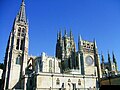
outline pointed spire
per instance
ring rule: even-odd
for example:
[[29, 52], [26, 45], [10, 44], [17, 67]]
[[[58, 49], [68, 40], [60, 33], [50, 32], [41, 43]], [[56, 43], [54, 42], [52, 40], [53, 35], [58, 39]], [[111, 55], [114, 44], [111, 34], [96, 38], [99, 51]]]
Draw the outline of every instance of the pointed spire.
[[27, 23], [25, 10], [25, 5], [24, 0], [22, 0], [22, 5], [21, 3], [20, 12], [19, 10], [18, 14], [16, 18], [16, 21], [21, 22]]
[[82, 39], [81, 35], [80, 34], [78, 37], [78, 42], [83, 40]]
[[104, 71], [104, 57], [102, 53], [101, 52], [102, 57], [101, 55], [102, 61], [102, 68]]
[[64, 45], [64, 41], [62, 41], [62, 60], [64, 60], [64, 56], [65, 54], [64, 49], [65, 51]]
[[59, 40], [59, 32], [57, 32], [57, 40]]
[[81, 51], [82, 49], [82, 44], [83, 46], [81, 35], [78, 35], [78, 50]]
[[112, 52], [113, 58], [113, 62], [116, 63], [116, 59], [114, 53], [115, 52]]
[[67, 32], [65, 28], [65, 37], [67, 37]]
[[62, 39], [62, 34], [60, 29], [59, 34], [59, 38]]
[[59, 34], [59, 38], [60, 44], [62, 47], [62, 33], [60, 29]]
[[62, 50], [64, 53], [64, 40], [62, 43]]
[[108, 62], [111, 63], [109, 51], [108, 52]]
[[115, 62], [115, 67], [116, 71], [118, 71], [117, 68], [117, 64], [115, 56], [113, 52], [112, 51], [113, 59], [114, 64]]
[[104, 57], [102, 53], [102, 63], [104, 63]]
[[70, 28], [70, 38], [73, 38], [72, 34], [72, 30]]
[[93, 43], [94, 41], [94, 47], [97, 48], [96, 40], [94, 39]]
[[26, 0], [22, 0], [23, 5], [24, 3], [24, 1]]
[[94, 50], [94, 53], [97, 54], [98, 54], [97, 46], [96, 41], [94, 38], [93, 42], [94, 48], [93, 46]]
[[82, 38], [80, 34], [78, 37], [78, 45], [79, 47], [78, 48], [83, 45], [82, 40]]

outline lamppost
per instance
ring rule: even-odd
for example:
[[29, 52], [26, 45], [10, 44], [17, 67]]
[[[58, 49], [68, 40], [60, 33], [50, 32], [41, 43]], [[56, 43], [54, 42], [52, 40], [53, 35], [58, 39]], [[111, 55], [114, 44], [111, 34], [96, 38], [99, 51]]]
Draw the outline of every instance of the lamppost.
[[85, 90], [85, 75], [83, 76], [84, 82], [84, 90]]
[[53, 74], [51, 75], [52, 79], [52, 90], [53, 90]]
[[109, 81], [109, 85], [111, 85], [111, 71], [108, 76]]

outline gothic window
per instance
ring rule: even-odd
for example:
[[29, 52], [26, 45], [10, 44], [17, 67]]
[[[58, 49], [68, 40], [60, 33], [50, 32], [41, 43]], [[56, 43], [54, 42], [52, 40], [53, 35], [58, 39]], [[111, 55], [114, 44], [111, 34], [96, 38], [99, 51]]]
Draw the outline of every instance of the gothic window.
[[19, 26], [17, 36], [20, 36], [21, 30], [21, 28]]
[[17, 39], [16, 48], [18, 51], [19, 49], [19, 41], [21, 40]]
[[107, 65], [106, 69], [109, 71], [109, 67]]
[[81, 85], [81, 80], [79, 78], [78, 83], [78, 85]]
[[91, 49], [93, 49], [93, 43], [91, 46]]
[[24, 27], [22, 30], [22, 33], [26, 32], [25, 31]]
[[18, 31], [19, 32], [21, 32], [21, 28], [19, 26]]
[[93, 49], [93, 47], [90, 48]]
[[68, 82], [71, 82], [70, 78], [69, 80], [68, 78]]
[[83, 43], [83, 46], [86, 47], [86, 45], [87, 44]]
[[20, 32], [19, 31], [17, 35], [20, 36]]
[[20, 63], [21, 59], [20, 61], [21, 58], [19, 54], [18, 57], [16, 59], [16, 64], [20, 64]]
[[52, 72], [52, 60], [49, 60], [49, 72]]
[[24, 37], [25, 34], [23, 32], [21, 36]]
[[90, 46], [91, 45], [87, 44], [87, 48], [90, 48]]
[[115, 67], [113, 65], [113, 70], [115, 70]]
[[24, 47], [23, 43], [24, 45], [23, 40], [22, 38], [21, 43], [20, 50], [23, 50], [23, 45]]
[[64, 83], [62, 83], [62, 88], [64, 88]]
[[26, 36], [25, 35], [25, 29], [23, 27], [22, 32], [22, 37]]
[[60, 83], [60, 82], [59, 78], [57, 78], [56, 83], [58, 86]]

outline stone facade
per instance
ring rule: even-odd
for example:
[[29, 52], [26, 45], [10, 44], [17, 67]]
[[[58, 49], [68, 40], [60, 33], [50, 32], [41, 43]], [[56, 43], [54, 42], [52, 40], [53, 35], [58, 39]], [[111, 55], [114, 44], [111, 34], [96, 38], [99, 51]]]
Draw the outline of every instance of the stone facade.
[[23, 81], [22, 79], [25, 74], [25, 68], [27, 67], [28, 53], [28, 24], [26, 20], [25, 11], [25, 5], [23, 0], [20, 8], [20, 10], [17, 15], [14, 21], [13, 27], [11, 32], [9, 38], [7, 46], [5, 58], [4, 63], [5, 67], [3, 71], [3, 76], [2, 74], [3, 81], [2, 81], [3, 83], [2, 88], [5, 89], [22, 88], [23, 88]]
[[58, 90], [62, 88], [64, 88], [66, 90], [80, 89], [89, 88], [96, 88], [97, 78], [96, 76], [86, 76], [78, 74], [74, 75], [75, 74], [68, 74], [52, 73], [47, 73], [41, 72], [43, 73], [37, 73], [36, 80], [36, 85], [37, 83], [36, 88], [36, 90], [40, 90], [44, 89], [42, 90], [46, 89], [46, 90], [50, 89], [50, 88], [54, 90]]
[[[19, 13], [17, 15], [14, 21], [13, 27], [9, 37], [8, 43], [6, 51], [4, 63], [5, 67], [3, 71], [2, 78], [2, 89], [4, 90], [9, 89], [13, 89], [34, 90], [47, 90], [51, 89], [56, 90], [62, 89], [69, 90], [73, 90], [78, 89], [78, 90], [82, 89], [99, 88], [100, 84], [99, 83], [102, 76], [100, 62], [100, 60], [97, 47], [96, 42], [95, 40], [91, 41], [83, 40], [79, 35], [78, 42], [78, 51], [76, 50], [76, 46], [75, 44], [71, 29], [69, 36], [66, 31], [65, 29], [65, 33], [62, 37], [62, 32], [60, 31], [57, 36], [56, 50], [56, 54], [53, 58], [53, 56], [49, 56], [45, 53], [44, 52], [39, 56], [29, 56], [28, 53], [29, 36], [28, 35], [28, 24], [26, 19], [25, 8], [24, 0], [22, 0], [22, 2]], [[112, 67], [116, 66], [116, 62], [115, 64], [112, 64]], [[115, 63], [115, 58], [114, 61]]]
[[45, 72], [56, 73], [60, 73], [60, 69], [59, 64], [60, 66], [60, 60], [54, 57], [47, 56], [44, 52], [43, 52], [39, 58], [38, 56], [35, 60], [35, 72], [38, 72], [36, 73], [41, 72]]
[[114, 53], [112, 53], [113, 58], [111, 59], [113, 60], [111, 60], [109, 52], [108, 53], [108, 62], [105, 62], [104, 60], [104, 56], [102, 54], [102, 61], [101, 65], [102, 73], [102, 77], [105, 78], [111, 76], [119, 75], [118, 74], [118, 72], [116, 59], [114, 55]]
[[0, 69], [0, 79], [2, 79], [2, 75], [3, 71], [4, 70]]

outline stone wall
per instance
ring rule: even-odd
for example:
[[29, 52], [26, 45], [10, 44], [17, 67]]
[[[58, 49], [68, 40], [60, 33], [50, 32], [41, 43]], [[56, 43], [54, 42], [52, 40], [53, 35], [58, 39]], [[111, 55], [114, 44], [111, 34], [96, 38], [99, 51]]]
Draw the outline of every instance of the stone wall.
[[34, 88], [38, 89], [53, 88], [51, 89], [62, 88], [70, 89], [77, 88], [97, 88], [96, 80], [97, 80], [96, 76], [86, 76], [78, 74], [74, 75], [76, 74], [65, 74], [53, 73], [55, 74], [51, 73], [38, 73], [39, 74], [35, 75], [36, 77], [36, 87]]

